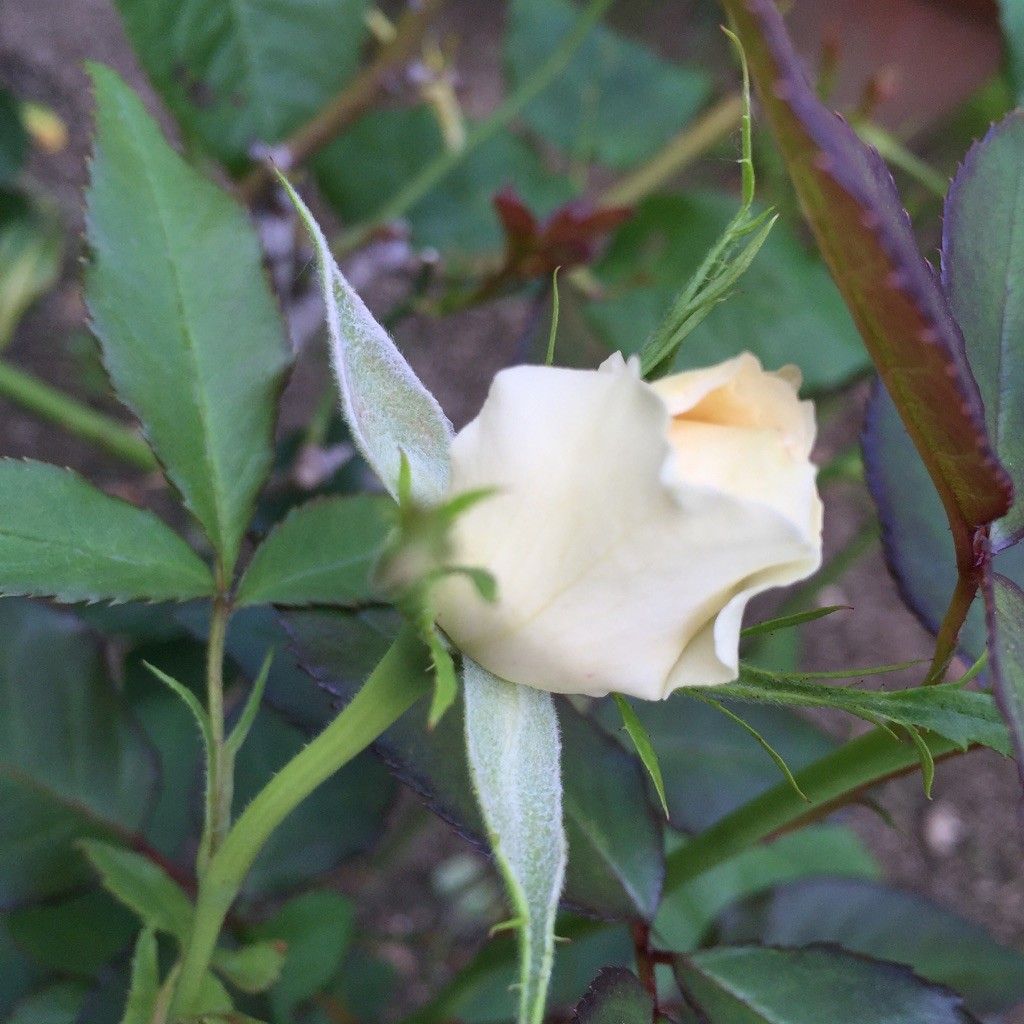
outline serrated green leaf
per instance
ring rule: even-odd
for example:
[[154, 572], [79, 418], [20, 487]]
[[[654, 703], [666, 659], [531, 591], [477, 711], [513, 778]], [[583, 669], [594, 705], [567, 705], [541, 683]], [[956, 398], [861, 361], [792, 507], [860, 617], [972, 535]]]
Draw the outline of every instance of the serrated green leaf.
[[293, 510], [258, 547], [240, 583], [236, 599], [237, 606], [267, 603], [294, 605], [324, 604], [331, 605], [350, 605], [368, 601], [373, 595], [372, 572], [392, 523], [387, 511], [394, 506], [386, 499], [369, 495], [318, 499]]
[[555, 919], [564, 881], [567, 853], [562, 811], [562, 790], [558, 725], [551, 694], [498, 679], [469, 659], [464, 657], [465, 729], [470, 771], [492, 849], [516, 917], [520, 959], [518, 1024], [539, 1024], [543, 1021], [554, 956]]
[[52, 596], [66, 602], [102, 600], [186, 600], [211, 594], [214, 588], [212, 574], [190, 547], [153, 514], [102, 493], [75, 473], [40, 462], [0, 459], [0, 593], [7, 595]]
[[623, 725], [654, 786], [667, 819], [669, 814], [663, 778], [655, 749], [647, 732], [632, 706], [626, 698], [619, 694], [612, 694], [613, 698], [621, 716]]
[[678, 981], [712, 1019], [737, 1024], [898, 1024], [978, 1024], [952, 991], [924, 982], [906, 968], [886, 962], [869, 960], [837, 949], [819, 948], [788, 950], [743, 946], [711, 949], [675, 959], [674, 968]]
[[93, 638], [75, 619], [35, 604], [12, 599], [0, 602], [0, 705], [5, 709], [0, 718], [0, 903], [9, 904], [61, 893], [91, 877], [86, 862], [74, 845], [75, 839], [91, 837], [113, 840], [131, 836], [142, 825], [154, 791], [155, 773], [151, 753], [105, 675]]
[[188, 165], [170, 148], [136, 96], [113, 71], [94, 64], [91, 70], [97, 101], [97, 130], [87, 200], [87, 234], [93, 255], [86, 275], [86, 296], [106, 365], [119, 397], [136, 413], [167, 473], [210, 539], [229, 575], [272, 458], [271, 439], [278, 395], [287, 361], [281, 317], [267, 285], [257, 235], [236, 203]]
[[247, 993], [259, 993], [265, 991], [275, 984], [280, 977], [288, 955], [288, 944], [283, 939], [275, 941], [270, 940], [249, 944], [231, 949], [220, 948], [216, 951], [213, 958], [213, 966], [230, 984]]
[[863, 690], [764, 674], [747, 667], [736, 682], [715, 687], [705, 692], [730, 699], [807, 707], [832, 707], [863, 718], [868, 721], [930, 730], [952, 741], [963, 749], [973, 744], [980, 744], [1004, 753], [1009, 751], [1008, 736], [990, 694], [964, 689], [956, 682], [896, 690]]
[[[624, 169], [648, 157], [688, 124], [710, 92], [710, 81], [702, 69], [663, 62], [648, 49], [599, 25], [592, 30], [564, 71], [522, 114], [528, 126], [548, 141], [570, 153], [577, 161], [595, 160], [615, 169]], [[573, 5], [565, 0], [514, 0], [509, 9], [509, 24], [505, 37], [505, 56], [512, 87], [525, 79], [571, 29], [577, 15]]]
[[654, 1014], [654, 1001], [632, 972], [623, 968], [605, 968], [598, 975], [574, 1011], [573, 1020], [579, 1024], [650, 1024]]
[[275, 1024], [288, 1024], [293, 1018], [294, 1009], [328, 983], [337, 971], [342, 957], [353, 936], [355, 921], [354, 909], [350, 900], [338, 893], [323, 890], [308, 893], [289, 901], [270, 920], [253, 929], [253, 937], [266, 942], [281, 942], [287, 945], [286, 957], [282, 966], [280, 979], [269, 994]]
[[152, 928], [146, 928], [140, 933], [135, 949], [130, 986], [121, 1024], [151, 1024], [156, 1003], [159, 996], [160, 984], [157, 942]]
[[141, 918], [145, 926], [172, 935], [183, 945], [187, 943], [191, 929], [193, 913], [192, 904], [182, 889], [163, 869], [150, 859], [126, 849], [94, 840], [85, 840], [79, 844], [107, 890]]
[[159, 93], [190, 136], [197, 137], [211, 153], [237, 167], [257, 144], [274, 144], [317, 112], [356, 70], [365, 27], [363, 22], [368, 0], [279, 0], [272, 4], [241, 0], [226, 5], [213, 0], [188, 0], [182, 3], [147, 0], [116, 0], [127, 33], [139, 59]]
[[[764, 943], [795, 948], [815, 943], [832, 943], [856, 953], [906, 964], [928, 981], [946, 985], [963, 995], [970, 1008], [978, 1015], [1002, 1014], [1024, 999], [1024, 957], [1019, 950], [997, 943], [984, 928], [917, 894], [893, 888], [876, 879], [820, 877], [789, 883], [758, 908], [748, 929]], [[725, 928], [724, 942], [735, 942], [731, 928]]]
[[280, 178], [315, 246], [327, 318], [333, 363], [341, 394], [342, 409], [356, 443], [393, 498], [397, 496], [397, 484], [403, 457], [408, 460], [413, 498], [429, 506], [442, 500], [449, 480], [449, 451], [452, 428], [436, 399], [422, 384], [395, 345], [338, 269], [328, 242], [305, 204], [287, 181]]
[[[943, 215], [942, 273], [944, 289], [963, 334], [967, 355], [984, 402], [988, 434], [1019, 495], [1024, 484], [1024, 282], [1020, 278], [1024, 260], [1024, 182], [1024, 114], [1017, 112], [1006, 117], [969, 151], [949, 188]], [[1024, 503], [1018, 500], [1005, 517], [991, 525], [991, 540], [998, 549], [1024, 536]]]

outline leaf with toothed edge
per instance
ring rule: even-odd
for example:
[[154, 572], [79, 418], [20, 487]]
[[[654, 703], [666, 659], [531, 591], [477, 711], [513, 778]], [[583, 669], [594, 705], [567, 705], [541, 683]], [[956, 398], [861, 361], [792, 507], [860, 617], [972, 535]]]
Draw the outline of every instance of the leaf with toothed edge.
[[64, 602], [99, 601], [184, 601], [213, 594], [214, 582], [209, 569], [187, 543], [150, 512], [104, 494], [74, 472], [41, 462], [0, 459], [0, 593], [6, 596], [48, 596]]
[[[1024, 260], [1024, 112], [1016, 111], [1001, 121], [968, 151], [949, 188], [944, 208], [941, 268], [943, 287], [964, 336], [967, 355], [983, 397], [988, 430], [998, 455], [1019, 494], [1024, 488], [1024, 308], [1024, 278], [1020, 275]], [[1024, 535], [1024, 502], [1020, 502], [992, 526], [991, 539], [995, 550], [1010, 546]]]
[[910, 223], [885, 164], [875, 151], [861, 142], [848, 124], [821, 104], [803, 71], [772, 0], [722, 0], [748, 55], [752, 76], [814, 235], [874, 360], [942, 497], [952, 525], [962, 533], [1005, 515], [1012, 498], [1012, 486], [988, 442], [980, 394], [964, 352], [962, 336], [930, 265], [920, 256]]
[[158, 459], [221, 558], [225, 575], [230, 575], [253, 510], [255, 498], [272, 465], [271, 443], [277, 400], [289, 360], [281, 317], [264, 271], [258, 238], [244, 211], [235, 201], [185, 162], [169, 145], [137, 96], [113, 70], [93, 63], [89, 68], [96, 96], [96, 131], [87, 198], [87, 237], [93, 255], [86, 272], [86, 297], [95, 333], [117, 395], [139, 418]]
[[904, 966], [849, 953], [837, 947], [818, 945], [797, 949], [752, 946], [718, 947], [675, 958], [674, 969], [679, 986], [701, 1007], [711, 1021], [735, 1024], [882, 1024], [978, 1024], [977, 1019], [966, 1009], [960, 996], [945, 987], [926, 982]]
[[618, 967], [609, 967], [601, 970], [574, 1011], [573, 1019], [576, 1024], [650, 1024], [654, 1013], [654, 1001], [635, 975], [627, 969]]
[[1024, 785], [1024, 591], [1015, 583], [988, 567], [982, 585], [985, 607], [990, 668], [995, 696], [1010, 732], [1019, 776]]

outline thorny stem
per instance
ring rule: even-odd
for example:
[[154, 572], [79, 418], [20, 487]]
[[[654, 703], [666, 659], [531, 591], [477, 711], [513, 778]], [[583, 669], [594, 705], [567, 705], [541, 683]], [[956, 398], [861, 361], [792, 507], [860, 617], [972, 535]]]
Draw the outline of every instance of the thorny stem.
[[144, 440], [128, 427], [105, 415], [90, 408], [72, 397], [5, 361], [0, 361], [0, 394], [37, 416], [50, 421], [72, 434], [103, 449], [110, 454], [138, 469], [152, 471], [158, 469], [158, 463]]
[[[379, 98], [393, 74], [412, 57], [433, 19], [445, 0], [422, 0], [409, 3], [408, 8], [396, 26], [394, 36], [374, 60], [310, 121], [294, 132], [281, 146], [276, 162], [285, 171], [303, 164], [345, 130]], [[237, 186], [243, 199], [251, 202], [274, 180], [271, 166], [262, 162], [250, 171]]]

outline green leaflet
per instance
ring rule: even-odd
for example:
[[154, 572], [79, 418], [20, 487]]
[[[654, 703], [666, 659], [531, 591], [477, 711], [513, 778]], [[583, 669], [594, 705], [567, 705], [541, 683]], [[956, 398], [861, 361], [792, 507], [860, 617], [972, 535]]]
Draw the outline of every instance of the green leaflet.
[[643, 724], [626, 698], [619, 694], [612, 694], [613, 698], [621, 716], [624, 728], [649, 775], [667, 819], [669, 814], [663, 778], [655, 749]]
[[[987, 429], [998, 456], [1013, 481], [1019, 497], [1024, 480], [1024, 285], [1021, 279], [1024, 251], [1024, 118], [1019, 112], [1007, 116], [969, 151], [949, 188], [944, 209], [942, 263], [943, 284], [952, 310], [963, 333], [967, 355], [984, 401]], [[1004, 547], [1024, 535], [1024, 504], [1018, 500], [1005, 517], [992, 525], [991, 536], [995, 548]]]
[[93, 253], [86, 277], [86, 296], [108, 371], [119, 397], [137, 414], [167, 474], [205, 530], [229, 576], [256, 497], [272, 460], [271, 437], [277, 398], [288, 361], [281, 319], [265, 277], [258, 240], [242, 210], [227, 196], [183, 161], [168, 145], [136, 96], [113, 71], [94, 64], [91, 69], [97, 100], [97, 128], [87, 201], [87, 237]]
[[924, 982], [905, 967], [858, 957], [838, 949], [814, 948], [790, 950], [740, 946], [711, 949], [676, 958], [674, 969], [678, 981], [714, 1021], [727, 1021], [731, 1024], [883, 1024], [976, 1024], [958, 996], [949, 990]]
[[631, 972], [623, 968], [603, 968], [573, 1012], [573, 1020], [579, 1024], [651, 1024], [655, 1005], [650, 995]]
[[373, 597], [372, 573], [392, 522], [387, 513], [392, 504], [385, 499], [368, 495], [318, 499], [294, 509], [259, 546], [240, 583], [236, 599], [237, 606], [270, 603], [296, 606], [309, 604], [350, 605], [365, 602]]
[[544, 1018], [547, 991], [553, 963], [555, 918], [564, 880], [567, 852], [562, 817], [562, 790], [558, 725], [551, 694], [498, 679], [470, 660], [464, 659], [464, 685], [467, 752], [472, 779], [495, 857], [506, 884], [514, 917], [508, 924], [518, 933], [520, 955], [519, 1024], [541, 1024]]
[[40, 462], [0, 459], [0, 593], [7, 595], [52, 596], [64, 602], [107, 600], [186, 600], [211, 594], [215, 586], [209, 569], [179, 536], [151, 513], [104, 494], [75, 473]]
[[731, 699], [808, 707], [830, 707], [845, 711], [875, 724], [886, 723], [910, 729], [927, 729], [950, 740], [962, 749], [974, 744], [985, 745], [1003, 753], [1010, 751], [1007, 734], [991, 696], [985, 693], [963, 689], [958, 682], [895, 690], [861, 690], [851, 686], [823, 685], [790, 677], [776, 676], [747, 667], [736, 682], [708, 689], [707, 693]]
[[184, 945], [188, 940], [192, 922], [192, 905], [182, 889], [154, 861], [126, 849], [94, 840], [84, 840], [79, 845], [99, 875], [105, 888], [139, 916], [147, 927], [171, 935]]
[[355, 927], [355, 913], [352, 903], [339, 893], [322, 890], [303, 894], [284, 904], [275, 916], [254, 930], [254, 937], [263, 942], [283, 943], [286, 947], [286, 954], [280, 968], [280, 978], [268, 995], [275, 1024], [289, 1024], [294, 1018], [294, 1010], [297, 1005], [317, 992], [336, 975], [340, 962], [352, 939]]

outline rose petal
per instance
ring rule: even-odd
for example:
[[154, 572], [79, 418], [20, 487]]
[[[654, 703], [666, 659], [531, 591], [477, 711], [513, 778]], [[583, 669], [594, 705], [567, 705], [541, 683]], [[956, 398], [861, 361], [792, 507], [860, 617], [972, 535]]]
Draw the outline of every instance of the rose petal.
[[[457, 563], [486, 567], [498, 579], [498, 602], [484, 603], [466, 581], [454, 576], [437, 589], [439, 622], [463, 651], [502, 678], [557, 692], [603, 695], [612, 691], [658, 700], [680, 684], [721, 682], [735, 677], [739, 622], [746, 600], [759, 590], [804, 576], [818, 564], [821, 520], [700, 482], [683, 482], [668, 438], [669, 410], [660, 395], [619, 358], [596, 372], [521, 366], [499, 373], [479, 417], [456, 436], [452, 449], [452, 492], [495, 486], [500, 492], [461, 515], [453, 531]], [[732, 367], [690, 389], [703, 397], [737, 377]]]

